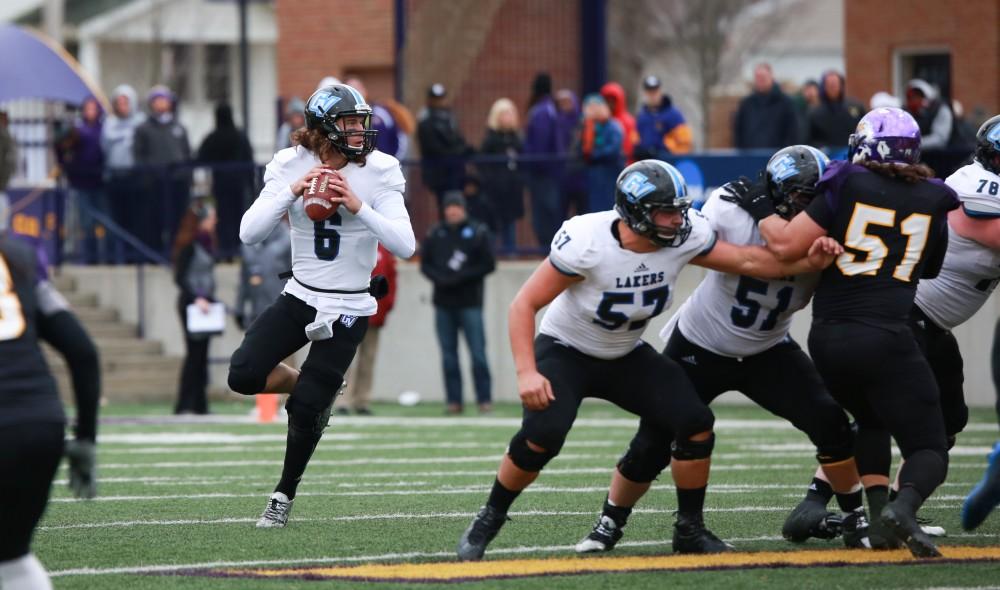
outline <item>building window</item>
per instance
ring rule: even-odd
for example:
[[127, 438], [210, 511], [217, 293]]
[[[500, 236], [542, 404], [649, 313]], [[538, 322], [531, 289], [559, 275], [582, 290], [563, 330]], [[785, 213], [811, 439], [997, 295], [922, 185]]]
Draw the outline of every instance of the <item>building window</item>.
[[904, 97], [906, 86], [909, 80], [916, 78], [923, 79], [938, 88], [945, 103], [950, 105], [951, 95], [951, 56], [948, 49], [910, 49], [897, 52], [896, 67], [896, 81], [897, 96]]
[[205, 87], [207, 100], [212, 103], [221, 102], [230, 102], [230, 47], [226, 45], [206, 45]]
[[163, 80], [181, 102], [191, 101], [190, 88], [188, 80], [190, 74], [191, 52], [190, 46], [182, 44], [170, 44], [167, 53], [169, 57], [165, 60]]

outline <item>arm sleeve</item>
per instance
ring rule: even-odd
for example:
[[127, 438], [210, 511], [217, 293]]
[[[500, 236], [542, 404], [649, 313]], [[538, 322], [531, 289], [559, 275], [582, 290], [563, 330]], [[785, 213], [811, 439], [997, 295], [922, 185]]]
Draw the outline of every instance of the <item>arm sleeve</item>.
[[52, 315], [38, 314], [37, 323], [40, 337], [53, 346], [64, 358], [70, 371], [76, 408], [76, 419], [75, 430], [76, 438], [94, 441], [96, 437], [101, 375], [99, 354], [93, 341], [76, 316], [66, 309]]
[[249, 286], [250, 275], [249, 270], [250, 263], [247, 259], [247, 250], [244, 248], [242, 252], [243, 256], [240, 266], [240, 275], [235, 306], [235, 310], [237, 314], [241, 315], [245, 313], [245, 309], [250, 297]]
[[382, 180], [387, 187], [376, 195], [373, 201], [373, 206], [363, 203], [356, 217], [365, 225], [390, 252], [406, 260], [414, 254], [416, 246], [415, 238], [402, 193], [405, 183], [397, 164], [386, 172]]
[[293, 194], [288, 181], [281, 172], [281, 167], [275, 158], [267, 165], [264, 177], [265, 186], [258, 197], [242, 217], [239, 236], [242, 242], [246, 244], [254, 244], [263, 241], [273, 230], [285, 213], [298, 197]]
[[[550, 263], [561, 273], [570, 276], [589, 276], [590, 270], [596, 266], [600, 259], [600, 253], [597, 248], [593, 246], [593, 228], [586, 227], [580, 218], [574, 218], [564, 222], [553, 241], [549, 255]], [[603, 231], [611, 231], [606, 226]]]
[[187, 283], [186, 276], [192, 259], [194, 254], [194, 245], [189, 243], [179, 254], [175, 265], [174, 282], [180, 291], [182, 302], [188, 304], [194, 301], [197, 296], [189, 287]]

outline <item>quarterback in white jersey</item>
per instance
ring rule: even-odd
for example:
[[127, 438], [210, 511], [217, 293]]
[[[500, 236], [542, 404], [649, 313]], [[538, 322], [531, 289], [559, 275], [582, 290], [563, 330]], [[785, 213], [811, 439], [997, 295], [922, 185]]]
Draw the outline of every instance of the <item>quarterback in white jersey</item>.
[[[626, 168], [616, 180], [615, 210], [579, 216], [565, 222], [551, 244], [550, 254], [521, 289], [509, 309], [510, 336], [524, 414], [521, 430], [511, 439], [487, 502], [459, 540], [459, 559], [479, 560], [505, 520], [510, 505], [560, 450], [584, 397], [601, 397], [641, 417], [638, 431], [615, 470], [609, 495], [594, 531], [576, 547], [581, 552], [609, 550], [617, 543], [631, 509], [673, 457], [672, 473], [677, 487], [679, 509], [672, 542], [675, 553], [717, 553], [730, 548], [705, 527], [702, 513], [712, 447], [714, 418], [676, 364], [639, 339], [648, 320], [666, 310], [678, 272], [689, 262], [720, 270], [774, 278], [823, 268], [841, 248], [829, 239], [816, 243], [807, 258], [784, 265], [762, 247], [738, 247], [719, 241], [705, 217], [689, 208], [691, 200], [680, 172], [665, 162], [645, 159]], [[536, 339], [534, 334], [536, 313], [549, 304]]]
[[[286, 405], [289, 418], [286, 451], [281, 478], [256, 526], [261, 527], [285, 527], [300, 478], [329, 420], [332, 403], [344, 380], [344, 375], [367, 328], [368, 317], [377, 311], [375, 296], [379, 282], [370, 278], [376, 259], [379, 241], [394, 254], [408, 259], [415, 251], [415, 239], [403, 199], [404, 180], [397, 159], [374, 150], [375, 131], [371, 130], [371, 108], [354, 88], [340, 83], [318, 89], [305, 105], [306, 128], [295, 132], [300, 145], [279, 151], [266, 169], [264, 190], [242, 218], [240, 239], [248, 245], [264, 240], [287, 213], [291, 224], [292, 275], [281, 296], [254, 321], [230, 363], [229, 388], [248, 395], [265, 392], [292, 393]], [[301, 197], [308, 184], [320, 174], [329, 174], [338, 212], [324, 221], [314, 222], [306, 215]], [[312, 340], [309, 354], [300, 372], [280, 362]]]

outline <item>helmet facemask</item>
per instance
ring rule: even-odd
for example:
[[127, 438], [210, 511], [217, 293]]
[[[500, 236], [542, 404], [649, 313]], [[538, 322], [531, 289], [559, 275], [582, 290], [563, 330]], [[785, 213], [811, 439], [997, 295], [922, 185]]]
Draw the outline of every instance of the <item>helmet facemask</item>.
[[[659, 247], [679, 247], [687, 240], [692, 230], [689, 214], [691, 203], [691, 198], [674, 199], [676, 206], [665, 206], [655, 203], [644, 203], [640, 201], [636, 203], [627, 205], [628, 214], [623, 217], [631, 230], [635, 233], [644, 237]], [[656, 211], [679, 212], [682, 220], [680, 226], [674, 227], [657, 225], [654, 220]]]
[[[375, 142], [378, 131], [371, 129], [371, 109], [366, 105], [358, 105], [357, 110], [338, 113], [331, 117], [325, 117], [322, 126], [331, 144], [343, 154], [348, 160], [355, 161], [360, 159], [375, 150]], [[348, 130], [344, 128], [344, 119], [350, 117], [362, 117], [361, 129]], [[351, 138], [362, 138], [360, 145], [351, 145]]]

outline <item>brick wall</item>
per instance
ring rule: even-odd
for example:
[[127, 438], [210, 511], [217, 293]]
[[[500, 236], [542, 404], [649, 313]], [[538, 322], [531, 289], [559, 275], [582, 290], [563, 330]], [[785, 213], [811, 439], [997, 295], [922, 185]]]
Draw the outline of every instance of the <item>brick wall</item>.
[[979, 108], [990, 114], [1000, 112], [1000, 0], [882, 0], [878, 3], [867, 0], [845, 0], [845, 54], [848, 93], [865, 103], [874, 92], [892, 89], [894, 54], [897, 50], [945, 47], [951, 49], [952, 97], [962, 102], [968, 114]]

